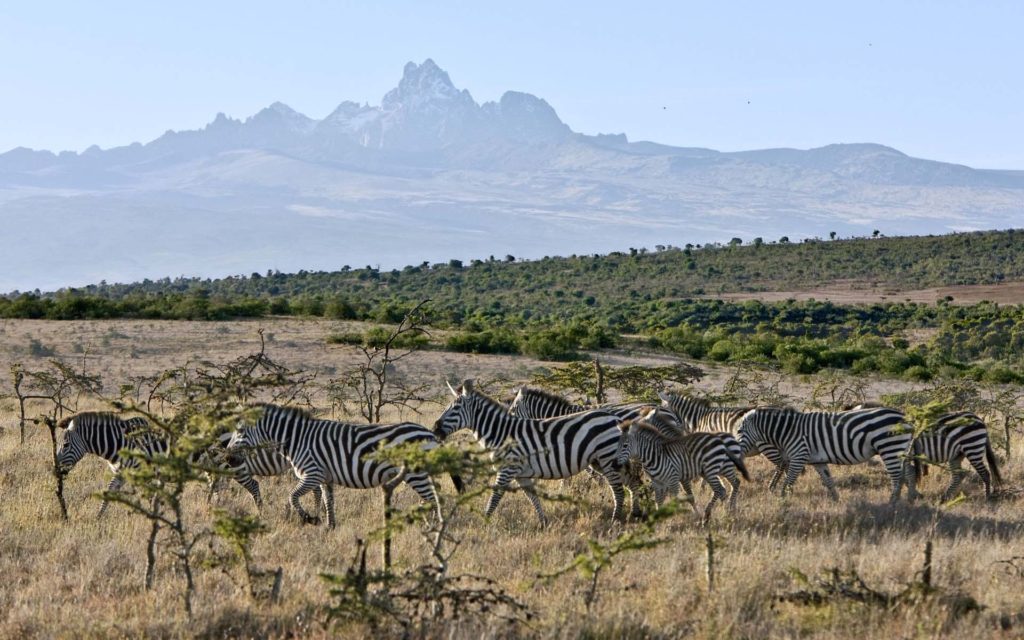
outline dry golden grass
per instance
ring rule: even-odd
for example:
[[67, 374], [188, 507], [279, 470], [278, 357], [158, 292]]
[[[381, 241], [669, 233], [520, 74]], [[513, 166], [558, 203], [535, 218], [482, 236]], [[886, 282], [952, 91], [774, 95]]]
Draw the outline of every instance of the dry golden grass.
[[[607, 488], [580, 477], [570, 489], [596, 507], [548, 503], [551, 525], [542, 531], [525, 496], [509, 493], [489, 523], [476, 512], [462, 514], [453, 527], [464, 539], [451, 571], [487, 574], [532, 607], [538, 615], [526, 626], [511, 628], [501, 622], [456, 621], [442, 634], [449, 637], [532, 635], [543, 637], [819, 637], [840, 638], [1022, 635], [1021, 627], [1000, 633], [993, 618], [1024, 611], [1024, 579], [998, 562], [1023, 554], [1024, 510], [1014, 491], [989, 504], [982, 499], [980, 484], [972, 477], [964, 486], [970, 498], [935, 517], [935, 500], [948, 476], [935, 472], [922, 487], [929, 499], [915, 505], [887, 506], [888, 486], [881, 467], [833, 468], [842, 500], [832, 504], [814, 473], [805, 475], [785, 502], [766, 493], [769, 469], [762, 459], [750, 463], [755, 482], [743, 485], [738, 512], [716, 511], [711, 528], [718, 543], [716, 593], [706, 593], [704, 537], [696, 515], [684, 512], [658, 529], [669, 542], [655, 549], [619, 557], [602, 581], [600, 598], [589, 616], [583, 606], [584, 581], [572, 574], [545, 585], [534, 577], [568, 563], [593, 537], [607, 542], [632, 526], [610, 522], [611, 499]], [[61, 523], [49, 471], [50, 443], [46, 431], [35, 431], [20, 445], [12, 405], [0, 405], [0, 596], [0, 637], [206, 636], [210, 637], [363, 636], [363, 628], [324, 629], [321, 607], [329, 601], [320, 572], [342, 573], [351, 560], [354, 542], [380, 526], [382, 509], [381, 493], [338, 490], [338, 529], [304, 527], [282, 515], [291, 480], [266, 480], [264, 515], [271, 531], [258, 539], [253, 552], [260, 566], [284, 568], [282, 602], [256, 605], [220, 571], [199, 570], [196, 614], [190, 622], [182, 613], [179, 578], [166, 554], [160, 558], [154, 591], [142, 590], [147, 522], [115, 504], [102, 522], [94, 517], [100, 503], [89, 496], [103, 487], [109, 472], [95, 457], [84, 460], [69, 477], [66, 487], [71, 523]], [[257, 325], [274, 334], [269, 354], [294, 366], [341, 371], [355, 361], [351, 349], [324, 346], [323, 335], [337, 329], [333, 323], [290, 321], [221, 324], [136, 322], [60, 323], [9, 321], [0, 326], [0, 367], [15, 361], [34, 362], [24, 351], [31, 336], [63, 355], [73, 355], [76, 343], [98, 358], [89, 364], [111, 387], [130, 374], [151, 373], [197, 355], [222, 360], [253, 350]], [[855, 569], [875, 589], [896, 591], [914, 578], [934, 522], [934, 584], [975, 596], [988, 610], [946, 626], [947, 610], [937, 599], [891, 611], [848, 602], [817, 608], [778, 603], [776, 596], [799, 588], [789, 575], [792, 568], [809, 575], [833, 566]], [[410, 360], [410, 374], [443, 387], [443, 376], [524, 379], [537, 363], [519, 358], [467, 356], [431, 352]], [[419, 534], [406, 530], [394, 541], [397, 562], [406, 568], [429, 559]], [[252, 507], [242, 489], [233, 486], [222, 492], [215, 506], [246, 511]], [[198, 523], [211, 515], [202, 486], [188, 495], [188, 516]], [[1003, 468], [1009, 487], [1019, 486], [1022, 469], [1016, 461]], [[402, 508], [416, 504], [413, 492], [402, 488], [395, 497]], [[420, 421], [433, 422], [441, 406], [429, 408]], [[451, 484], [445, 479], [441, 492], [452, 495]], [[697, 498], [707, 500], [710, 493], [702, 487]]]

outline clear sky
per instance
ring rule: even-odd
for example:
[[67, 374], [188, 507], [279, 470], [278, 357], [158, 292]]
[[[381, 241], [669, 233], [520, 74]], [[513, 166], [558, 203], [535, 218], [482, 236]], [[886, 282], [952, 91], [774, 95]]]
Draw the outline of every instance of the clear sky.
[[167, 129], [201, 128], [219, 111], [244, 119], [277, 99], [312, 117], [322, 118], [344, 99], [375, 104], [398, 82], [404, 63], [431, 57], [480, 102], [497, 99], [508, 88], [544, 97], [574, 130], [586, 133], [627, 133], [631, 139], [731, 150], [786, 146], [805, 148], [836, 142], [879, 142], [913, 155], [987, 168], [1024, 168], [1024, 1], [978, 1], [736, 2], [601, 2], [505, 1], [246, 2], [177, 0], [173, 2], [37, 2], [0, 3], [0, 152], [18, 146], [56, 150], [114, 146], [156, 138]]

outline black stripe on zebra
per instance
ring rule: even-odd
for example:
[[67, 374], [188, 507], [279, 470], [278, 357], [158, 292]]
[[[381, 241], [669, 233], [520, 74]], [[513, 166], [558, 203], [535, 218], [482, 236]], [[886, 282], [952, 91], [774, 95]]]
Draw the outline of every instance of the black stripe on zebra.
[[696, 511], [696, 504], [690, 484], [695, 478], [703, 478], [712, 489], [714, 496], [705, 509], [702, 522], [707, 523], [715, 503], [726, 498], [726, 491], [719, 480], [720, 476], [726, 477], [732, 488], [729, 504], [730, 511], [735, 508], [739, 487], [736, 471], [746, 480], [750, 478], [741, 456], [734, 455], [724, 443], [717, 433], [666, 433], [655, 425], [642, 421], [631, 421], [618, 426], [623, 433], [617, 453], [617, 461], [622, 464], [631, 457], [639, 459], [652, 480], [656, 503], [660, 506], [667, 495], [676, 496], [681, 483], [690, 502]]
[[[225, 451], [225, 459], [232, 478], [249, 493], [258, 509], [262, 509], [262, 498], [260, 485], [254, 476], [265, 477], [274, 477], [294, 472], [290, 463], [274, 446], [265, 446], [246, 451], [227, 451], [234, 432], [226, 432], [218, 437], [218, 446]], [[320, 486], [313, 488], [315, 504], [320, 505], [323, 498]], [[290, 510], [290, 502], [285, 507]]]
[[627, 402], [592, 406], [576, 404], [561, 396], [546, 390], [523, 386], [519, 389], [508, 410], [512, 414], [522, 418], [533, 419], [542, 419], [597, 409], [618, 415], [624, 420], [631, 420], [646, 416], [653, 410], [658, 413], [652, 419], [664, 422], [674, 422], [678, 428], [685, 428], [671, 411], [664, 410], [655, 403], [643, 402]]
[[[142, 417], [123, 418], [110, 412], [80, 412], [64, 418], [57, 423], [57, 427], [63, 431], [57, 453], [57, 469], [63, 475], [67, 475], [86, 454], [94, 454], [106, 460], [114, 474], [105, 491], [116, 492], [123, 484], [122, 469], [137, 466], [137, 460], [122, 455], [123, 450], [133, 450], [149, 454], [167, 452], [167, 443], [149, 431], [149, 423]], [[102, 516], [110, 503], [104, 499], [97, 515]]]
[[660, 392], [661, 406], [671, 411], [682, 422], [691, 424], [694, 431], [727, 431], [735, 434], [744, 415], [755, 407], [714, 407], [708, 400], [691, 396]]
[[782, 488], [783, 495], [791, 488], [808, 463], [815, 467], [831, 498], [839, 499], [827, 464], [861, 464], [877, 454], [881, 457], [892, 486], [890, 501], [894, 503], [899, 497], [905, 481], [908, 487], [908, 498], [912, 500], [917, 496], [913, 466], [908, 464], [913, 435], [901, 412], [887, 408], [873, 408], [842, 412], [801, 412], [787, 408], [757, 408], [744, 415], [737, 434], [745, 454], [759, 448], [775, 465], [786, 469], [786, 479]]
[[[354, 424], [318, 419], [301, 409], [262, 403], [259, 417], [254, 424], [243, 426], [236, 430], [228, 449], [251, 450], [271, 444], [289, 461], [299, 481], [290, 497], [291, 506], [306, 522], [315, 523], [318, 519], [304, 512], [298, 498], [322, 484], [324, 489], [324, 502], [329, 528], [335, 525], [332, 484], [361, 489], [382, 487], [388, 492], [403, 480], [426, 502], [434, 504], [438, 517], [443, 517], [433, 481], [425, 472], [408, 471], [385, 460], [378, 460], [374, 456], [381, 448], [417, 442], [425, 451], [438, 447], [438, 440], [430, 430], [421, 425], [408, 422], [392, 424]], [[452, 478], [457, 490], [461, 490], [462, 480], [453, 473]]]
[[[534, 479], [555, 479], [571, 477], [589, 466], [605, 477], [611, 488], [614, 500], [613, 518], [621, 518], [623, 511], [623, 483], [634, 493], [638, 485], [628, 477], [624, 479], [615, 459], [620, 435], [618, 428], [620, 417], [602, 410], [596, 410], [541, 420], [530, 420], [511, 415], [504, 405], [474, 390], [471, 379], [463, 383], [461, 390], [435, 423], [435, 432], [442, 441], [460, 429], [470, 429], [485, 448], [498, 454], [499, 470], [485, 513], [488, 517], [494, 512], [509, 484], [515, 480], [528, 496], [542, 524], [547, 520], [533, 484]], [[633, 514], [639, 514], [639, 505], [633, 500]]]
[[991, 498], [993, 481], [1000, 484], [1002, 480], [991, 444], [987, 426], [983, 420], [975, 414], [968, 412], [959, 412], [942, 415], [914, 440], [914, 453], [932, 463], [947, 463], [952, 476], [951, 482], [943, 494], [942, 500], [951, 499], [968, 473], [962, 467], [962, 462], [966, 458], [984, 483], [986, 497]]

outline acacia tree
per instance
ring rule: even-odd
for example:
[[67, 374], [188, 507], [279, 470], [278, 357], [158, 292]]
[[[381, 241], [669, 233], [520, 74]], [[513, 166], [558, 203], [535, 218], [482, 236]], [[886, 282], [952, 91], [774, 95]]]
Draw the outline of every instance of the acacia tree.
[[71, 366], [57, 359], [50, 359], [46, 368], [38, 370], [29, 370], [19, 363], [12, 364], [10, 370], [14, 392], [19, 406], [19, 427], [21, 444], [25, 442], [25, 426], [28, 421], [26, 413], [27, 403], [34, 400], [41, 400], [49, 403], [49, 415], [54, 420], [76, 410], [80, 399], [83, 394], [98, 396], [102, 392], [103, 385], [100, 376], [87, 373], [83, 365], [83, 371], [77, 371]]
[[389, 407], [407, 409], [417, 412], [420, 405], [427, 401], [428, 385], [409, 385], [397, 373], [396, 365], [420, 349], [425, 338], [429, 338], [427, 307], [430, 299], [421, 301], [405, 314], [399, 324], [384, 332], [370, 332], [359, 349], [363, 357], [358, 365], [338, 378], [329, 381], [325, 389], [334, 406], [346, 407], [354, 404], [363, 418], [369, 423], [380, 423], [385, 410]]

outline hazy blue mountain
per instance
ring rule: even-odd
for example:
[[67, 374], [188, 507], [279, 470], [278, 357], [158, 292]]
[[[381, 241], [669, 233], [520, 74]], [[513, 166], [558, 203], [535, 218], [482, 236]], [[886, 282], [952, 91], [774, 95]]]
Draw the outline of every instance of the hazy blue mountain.
[[510, 254], [521, 257], [610, 251], [635, 246], [744, 239], [869, 234], [876, 228], [889, 235], [1018, 226], [1024, 223], [1024, 172], [983, 170], [914, 158], [879, 144], [836, 144], [812, 150], [772, 149], [731, 153], [630, 141], [624, 134], [587, 136], [572, 131], [545, 100], [511, 90], [498, 101], [479, 104], [430, 59], [406, 65], [400, 82], [375, 106], [345, 101], [323, 119], [313, 119], [278, 101], [244, 120], [219, 114], [202, 130], [169, 132], [150, 142], [103, 150], [94, 146], [81, 153], [13, 149], [0, 155], [0, 218], [8, 241], [0, 258], [0, 291], [181, 275], [220, 275], [277, 269], [337, 269], [343, 265], [395, 267], [411, 263]]

